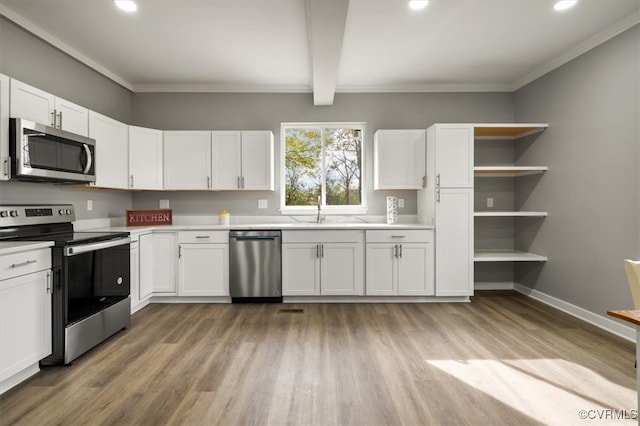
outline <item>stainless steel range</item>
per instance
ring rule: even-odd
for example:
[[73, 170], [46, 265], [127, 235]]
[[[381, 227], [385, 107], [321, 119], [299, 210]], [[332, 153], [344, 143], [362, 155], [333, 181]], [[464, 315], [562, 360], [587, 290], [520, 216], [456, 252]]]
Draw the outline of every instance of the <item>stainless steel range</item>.
[[75, 232], [72, 221], [76, 220], [73, 205], [0, 205], [0, 241], [18, 240], [25, 241], [54, 241], [52, 252], [53, 290], [52, 301], [52, 354], [40, 362], [44, 365], [67, 364], [118, 331], [130, 326], [130, 240], [128, 232]]

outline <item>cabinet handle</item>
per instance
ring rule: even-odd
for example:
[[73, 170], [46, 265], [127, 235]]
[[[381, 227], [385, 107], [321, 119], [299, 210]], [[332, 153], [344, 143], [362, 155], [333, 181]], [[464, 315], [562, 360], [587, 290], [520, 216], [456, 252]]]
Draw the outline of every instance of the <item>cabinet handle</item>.
[[55, 108], [51, 113], [51, 127], [56, 127], [56, 113]]
[[394, 245], [394, 257], [397, 258], [398, 256], [398, 245]]
[[179, 253], [178, 251], [179, 256], [177, 257], [181, 258], [181, 255], [182, 247], [183, 246], [179, 245]]
[[321, 249], [321, 257], [324, 258], [324, 245], [322, 244], [320, 245]]
[[422, 188], [426, 188], [427, 185], [426, 184], [427, 178], [425, 174], [422, 178]]
[[440, 187], [440, 174], [439, 172], [436, 176], [436, 186], [439, 187]]
[[130, 187], [133, 187], [134, 185], [134, 176], [132, 173], [130, 176]]
[[14, 268], [22, 266], [25, 266], [30, 264], [37, 263], [37, 260], [27, 260], [27, 261], [14, 264], [10, 265], [10, 268]]
[[3, 161], [4, 162], [3, 173], [5, 177], [9, 177], [10, 175], [10, 161], [11, 157], [5, 157]]
[[62, 112], [61, 110], [58, 114], [59, 121], [58, 121], [57, 125], [59, 129], [62, 129]]
[[402, 258], [402, 245], [399, 245], [399, 257]]
[[211, 187], [211, 177], [209, 176], [207, 176], [207, 188], [210, 189]]
[[47, 293], [53, 293], [53, 289], [51, 283], [51, 273], [49, 272], [47, 272]]
[[392, 235], [391, 238], [394, 239], [402, 239], [407, 237], [404, 235]]
[[197, 239], [206, 239], [210, 238], [210, 236], [204, 235], [198, 235], [194, 237]]
[[245, 178], [243, 175], [241, 178], [241, 188], [244, 189], [245, 187]]
[[241, 188], [240, 181], [240, 176], [238, 176], [237, 179], [237, 188], [239, 189]]
[[436, 200], [439, 204], [440, 200], [440, 192], [439, 188], [436, 192]]
[[317, 244], [316, 247], [316, 257], [319, 258], [320, 256], [320, 244]]

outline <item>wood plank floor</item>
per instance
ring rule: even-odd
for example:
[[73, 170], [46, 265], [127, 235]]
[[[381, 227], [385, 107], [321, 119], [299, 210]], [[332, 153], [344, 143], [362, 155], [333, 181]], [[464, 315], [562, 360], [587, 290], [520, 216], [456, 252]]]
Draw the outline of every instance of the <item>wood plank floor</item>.
[[71, 367], [49, 367], [0, 398], [0, 424], [51, 425], [144, 425], [171, 424], [202, 425], [296, 425], [585, 424], [578, 410], [589, 410], [590, 419], [603, 417], [605, 409], [636, 410], [634, 345], [514, 292], [479, 292], [470, 304], [348, 304], [274, 305], [153, 304], [134, 315], [131, 326], [77, 360]]

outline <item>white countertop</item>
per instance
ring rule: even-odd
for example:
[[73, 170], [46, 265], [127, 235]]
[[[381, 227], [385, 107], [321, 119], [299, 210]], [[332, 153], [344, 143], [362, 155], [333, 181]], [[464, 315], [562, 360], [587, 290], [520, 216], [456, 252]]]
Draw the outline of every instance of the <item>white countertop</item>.
[[47, 248], [52, 246], [55, 244], [51, 241], [37, 241], [33, 242], [27, 241], [9, 241], [5, 242], [0, 242], [0, 255], [6, 255], [17, 252]]

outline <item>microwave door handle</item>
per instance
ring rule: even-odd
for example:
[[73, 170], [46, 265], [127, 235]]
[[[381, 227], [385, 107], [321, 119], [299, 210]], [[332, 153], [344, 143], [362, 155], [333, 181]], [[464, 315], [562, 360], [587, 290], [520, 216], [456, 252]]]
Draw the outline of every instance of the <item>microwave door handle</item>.
[[92, 163], [92, 155], [90, 150], [87, 144], [83, 144], [83, 147], [85, 151], [87, 158], [86, 166], [85, 167], [83, 171], [84, 174], [87, 174], [89, 171], [91, 167]]

